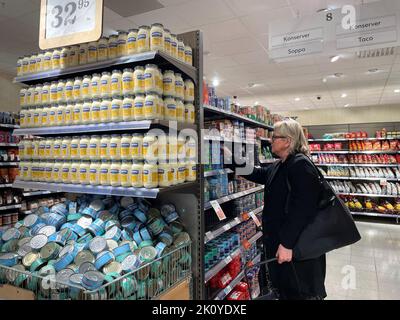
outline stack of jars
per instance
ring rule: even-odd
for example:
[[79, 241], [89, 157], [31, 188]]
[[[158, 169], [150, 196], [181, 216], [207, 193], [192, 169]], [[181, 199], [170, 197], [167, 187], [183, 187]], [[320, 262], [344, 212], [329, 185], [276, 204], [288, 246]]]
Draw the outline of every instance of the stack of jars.
[[51, 70], [59, 69], [98, 62], [139, 53], [158, 50], [166, 53], [182, 62], [193, 65], [192, 48], [179, 39], [161, 24], [156, 23], [150, 26], [140, 26], [139, 29], [131, 29], [128, 31], [118, 31], [118, 34], [114, 34], [109, 37], [101, 37], [98, 41], [49, 50], [18, 58], [17, 65], [17, 75], [19, 76]]
[[39, 84], [20, 91], [20, 103], [22, 107], [20, 114], [20, 126], [23, 128], [73, 125], [141, 120], [163, 119], [189, 123], [194, 123], [195, 119], [194, 98], [194, 82], [188, 79], [183, 81], [181, 74], [166, 69], [164, 75], [156, 65], [149, 64], [144, 67], [138, 66], [134, 69], [115, 70], [111, 73], [105, 72], [72, 79], [56, 81], [49, 83]]
[[158, 136], [150, 132], [143, 136], [142, 134], [104, 135], [61, 137], [43, 139], [25, 140], [20, 143], [20, 151], [21, 155], [20, 172], [21, 179], [27, 181], [39, 181], [77, 184], [147, 188], [166, 187], [188, 181], [195, 181], [197, 170], [196, 160], [197, 148], [195, 138]]

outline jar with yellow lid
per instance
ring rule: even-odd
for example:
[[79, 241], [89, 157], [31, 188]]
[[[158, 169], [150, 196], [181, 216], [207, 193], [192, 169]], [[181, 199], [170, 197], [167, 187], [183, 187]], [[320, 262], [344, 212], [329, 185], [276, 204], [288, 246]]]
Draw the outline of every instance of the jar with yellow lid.
[[185, 62], [185, 46], [184, 42], [180, 39], [178, 39], [178, 59], [183, 62]]
[[120, 172], [121, 162], [114, 160], [112, 160], [110, 168], [110, 185], [114, 187], [117, 187], [121, 185], [120, 176]]
[[164, 49], [166, 53], [171, 54], [171, 33], [169, 29], [164, 29]]
[[141, 94], [137, 94], [134, 100], [134, 119], [137, 120], [144, 120], [144, 109], [145, 95]]
[[121, 122], [122, 120], [122, 111], [123, 101], [121, 96], [117, 95], [116, 94], [113, 98], [111, 105], [111, 121], [114, 122]]
[[71, 179], [70, 174], [72, 163], [71, 161], [67, 160], [68, 161], [64, 161], [64, 162], [61, 169], [61, 177], [62, 183], [67, 184], [71, 183]]
[[157, 98], [157, 109], [158, 119], [160, 120], [164, 120], [165, 116], [165, 109], [163, 97], [159, 96]]
[[63, 80], [59, 80], [57, 84], [57, 103], [66, 102], [65, 90], [66, 82]]
[[151, 25], [150, 36], [150, 50], [155, 51], [159, 50], [160, 51], [164, 51], [164, 26], [159, 23], [155, 23]]
[[35, 138], [32, 142], [32, 159], [34, 160], [38, 160], [40, 158], [39, 155], [40, 144], [40, 140], [36, 139]]
[[[33, 105], [38, 106], [40, 106], [42, 102], [42, 96], [41, 98], [42, 93], [42, 89], [43, 89], [42, 85], [39, 84], [34, 87], [33, 96]], [[29, 89], [26, 91], [25, 97], [27, 98], [28, 93]]]
[[150, 92], [158, 91], [157, 90], [157, 78], [158, 68], [156, 65], [152, 64], [147, 64], [146, 67], [144, 74], [145, 84], [145, 90], [146, 94]]
[[50, 102], [50, 83], [46, 82], [42, 87], [41, 96], [41, 103], [44, 104], [45, 104]]
[[177, 119], [176, 101], [174, 97], [170, 96], [166, 96], [164, 100], [165, 108], [164, 112], [165, 110], [164, 118], [165, 120], [176, 121]]
[[139, 28], [137, 42], [137, 52], [140, 53], [150, 51], [150, 27], [148, 26], [140, 26]]
[[158, 181], [159, 187], [168, 187], [172, 185], [172, 181], [169, 179], [170, 175], [169, 173], [170, 171], [170, 166], [168, 162], [166, 161], [160, 161], [158, 167]]
[[49, 138], [47, 139], [46, 140], [45, 159], [51, 159], [53, 158], [54, 142], [54, 138]]
[[38, 163], [37, 161], [33, 161], [31, 164], [31, 181], [37, 181], [37, 171]]
[[143, 150], [142, 148], [143, 155], [143, 159], [147, 161], [157, 161], [158, 159], [158, 139], [156, 134], [154, 133], [149, 132], [144, 136], [143, 141]]
[[107, 97], [111, 97], [111, 76], [109, 72], [102, 72], [102, 74], [100, 84], [100, 93], [101, 97], [105, 98]]
[[189, 102], [185, 103], [185, 122], [187, 123], [191, 123], [191, 124], [195, 123], [195, 109], [193, 103]]
[[79, 136], [74, 136], [71, 141], [70, 146], [70, 159], [75, 160], [79, 160], [80, 157], [79, 152], [79, 148], [80, 140]]
[[110, 176], [111, 162], [107, 160], [102, 160], [102, 162], [100, 168], [100, 185], [107, 186], [111, 185], [110, 184]]
[[178, 42], [177, 35], [175, 34], [171, 34], [171, 56], [177, 59], [178, 59]]
[[88, 45], [87, 43], [83, 43], [79, 45], [79, 65], [83, 65], [88, 63]]
[[29, 73], [35, 73], [37, 71], [36, 66], [36, 57], [38, 56], [34, 55], [31, 55], [29, 59]]
[[112, 71], [111, 82], [111, 94], [112, 96], [117, 95], [121, 95], [122, 91], [122, 74], [120, 70], [114, 70]]
[[[52, 58], [53, 52], [51, 50], [47, 50], [44, 55], [43, 62], [43, 71], [47, 71], [52, 69]], [[25, 74], [25, 71], [24, 72]]]
[[129, 160], [132, 158], [131, 153], [131, 146], [132, 136], [129, 134], [123, 134], [121, 139], [121, 143], [120, 158], [123, 160]]
[[112, 160], [120, 160], [121, 158], [121, 136], [117, 134], [112, 134], [111, 137], [109, 149], [109, 155]]
[[49, 105], [44, 105], [42, 109], [41, 107], [41, 116], [39, 121], [43, 127], [47, 127], [50, 126], [49, 117], [50, 108]]
[[159, 114], [158, 113], [158, 94], [155, 92], [149, 92], [146, 96], [144, 104], [144, 119], [149, 120], [153, 119], [157, 119]]
[[26, 120], [27, 108], [29, 107], [24, 106], [20, 108], [22, 109], [21, 110], [19, 114], [20, 118], [20, 127], [22, 128], [26, 128]]
[[58, 160], [62, 158], [62, 152], [61, 154], [62, 146], [62, 138], [60, 137], [55, 137], [53, 145], [53, 154], [52, 158], [56, 160]]
[[193, 64], [193, 54], [192, 49], [189, 45], [185, 45], [185, 62], [190, 65], [192, 66]]
[[197, 159], [197, 145], [196, 141], [194, 137], [190, 136], [187, 140], [185, 146], [186, 155], [186, 159], [193, 160]]
[[74, 88], [74, 80], [72, 79], [67, 79], [66, 83], [65, 84], [65, 90], [64, 88], [65, 95], [65, 99], [68, 103], [69, 102], [74, 100], [73, 92]]
[[70, 179], [72, 184], [79, 184], [79, 177], [80, 161], [76, 160], [73, 160], [70, 166], [70, 174], [69, 172]]
[[100, 88], [101, 78], [100, 74], [96, 73], [92, 75], [91, 80], [89, 93], [90, 91], [92, 98], [100, 98], [101, 96], [101, 92]]
[[52, 177], [52, 181], [56, 183], [58, 183], [62, 182], [62, 170], [63, 162], [59, 161], [55, 161], [53, 168]]
[[87, 62], [89, 63], [93, 63], [97, 62], [98, 54], [98, 52], [97, 41], [93, 41], [88, 44], [88, 55]]
[[182, 77], [180, 73], [176, 73], [175, 76], [175, 97], [177, 98], [184, 99], [184, 83]]
[[99, 135], [94, 135], [90, 137], [89, 146], [89, 157], [91, 161], [96, 160], [100, 160], [100, 149], [101, 139]]
[[49, 111], [49, 126], [55, 126], [57, 125], [56, 121], [57, 117], [58, 105], [59, 104], [53, 103], [50, 108]]
[[138, 29], [130, 29], [128, 30], [127, 43], [127, 54], [130, 55], [137, 53], [137, 45]]
[[52, 67], [51, 67], [53, 70], [58, 69], [60, 69], [60, 63], [61, 53], [59, 48], [57, 48], [53, 50], [52, 55], [51, 61], [52, 65]]
[[19, 57], [17, 61], [17, 76], [19, 76], [23, 75], [22, 65], [23, 63], [23, 57]]
[[157, 161], [146, 161], [144, 165], [143, 166], [143, 184], [144, 188], [154, 188], [158, 187], [158, 166]]
[[126, 94], [128, 95], [125, 95], [122, 103], [122, 120], [125, 121], [131, 121], [135, 119], [134, 116], [134, 96], [130, 94]]
[[74, 125], [78, 125], [82, 123], [82, 110], [83, 104], [82, 100], [77, 100], [75, 103], [74, 107], [73, 118], [73, 123]]
[[142, 188], [143, 186], [143, 163], [140, 161], [136, 161], [135, 159], [132, 163], [131, 170], [131, 177], [130, 175], [131, 186], [137, 188]]
[[26, 118], [26, 127], [28, 127], [29, 128], [34, 126], [33, 120], [34, 114], [34, 110], [33, 108], [29, 108], [27, 109]]
[[179, 122], [185, 122], [185, 109], [184, 104], [182, 100], [183, 99], [177, 98], [176, 101], [176, 120]]
[[92, 100], [90, 99], [85, 99], [82, 105], [82, 110], [81, 123], [84, 124], [88, 124], [92, 122], [91, 120], [91, 116]]
[[102, 137], [101, 135], [100, 148], [100, 158], [103, 159], [110, 159], [110, 148], [111, 136], [109, 135], [103, 135]]
[[74, 108], [75, 106], [73, 102], [68, 102], [66, 107], [65, 110], [65, 125], [73, 125], [73, 120]]
[[131, 172], [132, 162], [128, 160], [123, 160], [120, 169], [120, 185], [123, 187], [131, 187]]
[[89, 150], [90, 150], [89, 146], [90, 144], [90, 140], [89, 136], [85, 135], [81, 137], [79, 141], [79, 159], [82, 160], [89, 160], [90, 158]]
[[185, 181], [191, 182], [196, 181], [197, 173], [197, 166], [195, 161], [194, 160], [190, 160], [186, 162], [186, 172]]
[[41, 51], [37, 54], [36, 59], [36, 72], [41, 72], [43, 71], [44, 55], [44, 51]]
[[41, 107], [33, 107], [33, 127], [38, 127], [42, 125], [41, 121], [41, 117], [42, 109]]
[[133, 70], [130, 68], [126, 68], [123, 70], [122, 79], [122, 92], [124, 95], [129, 94], [133, 94], [134, 92], [134, 87]]
[[163, 78], [163, 94], [166, 96], [175, 96], [176, 92], [175, 91], [175, 75], [174, 71], [170, 70], [166, 70], [164, 73]]
[[79, 64], [80, 56], [80, 48], [78, 45], [74, 45], [69, 48], [69, 56], [68, 63], [69, 67], [76, 66], [80, 65]]
[[58, 82], [54, 81], [52, 81], [50, 87], [50, 97], [49, 99], [50, 103], [56, 103], [57, 101], [57, 88]]
[[27, 89], [23, 88], [20, 91], [20, 96], [19, 94], [20, 100], [20, 106], [23, 107], [27, 105], [26, 102]]
[[117, 56], [119, 57], [126, 56], [127, 54], [127, 41], [128, 33], [125, 31], [122, 30], [118, 31], [117, 50]]
[[135, 67], [133, 75], [134, 81], [134, 93], [135, 95], [140, 94], [144, 94], [145, 92], [145, 81], [144, 74], [145, 70], [142, 66], [138, 66], [136, 67]]
[[[35, 86], [31, 86], [27, 89], [26, 98], [26, 104], [27, 106], [31, 106], [35, 105], [34, 100]], [[41, 94], [41, 91], [40, 92]]]
[[91, 76], [87, 75], [85, 75], [82, 81], [81, 86], [81, 97], [84, 99], [88, 99], [92, 97], [91, 90]]
[[90, 185], [91, 185], [95, 186], [100, 184], [100, 177], [101, 161], [97, 160], [93, 160], [95, 161], [91, 161], [89, 171], [89, 177]]
[[118, 42], [118, 35], [116, 34], [112, 34], [114, 35], [110, 35], [108, 43], [108, 55], [109, 59], [112, 59], [117, 57], [118, 53], [118, 48], [117, 50]]
[[193, 102], [194, 100], [194, 84], [192, 80], [188, 79], [184, 81], [184, 100], [188, 102]]
[[[22, 60], [22, 74], [28, 74], [29, 72], [29, 63], [30, 59], [29, 56], [25, 55]], [[50, 55], [50, 65], [51, 63], [51, 53]]]
[[96, 98], [95, 97], [92, 101], [91, 109], [90, 111], [90, 115], [91, 123], [95, 123], [96, 124], [101, 122], [100, 112], [101, 106], [101, 100]]
[[111, 122], [111, 108], [112, 102], [111, 98], [103, 98], [100, 105], [100, 121], [103, 123]]
[[98, 61], [104, 61], [108, 59], [108, 38], [106, 37], [102, 37], [99, 39], [98, 46]]
[[68, 137], [63, 137], [61, 144], [61, 156], [63, 160], [67, 160], [71, 158], [70, 154], [71, 150], [71, 146], [72, 138]]
[[131, 158], [134, 160], [143, 160], [143, 135], [139, 133], [134, 133], [131, 140], [130, 151]]
[[78, 100], [82, 99], [82, 79], [81, 77], [77, 77], [74, 79], [73, 92], [73, 98], [75, 101]]
[[70, 47], [64, 47], [61, 49], [60, 56], [60, 68], [63, 69], [67, 68], [68, 67], [69, 59], [69, 51]]
[[79, 183], [83, 185], [89, 185], [90, 183], [90, 162], [88, 161], [82, 161], [80, 162], [79, 171]]

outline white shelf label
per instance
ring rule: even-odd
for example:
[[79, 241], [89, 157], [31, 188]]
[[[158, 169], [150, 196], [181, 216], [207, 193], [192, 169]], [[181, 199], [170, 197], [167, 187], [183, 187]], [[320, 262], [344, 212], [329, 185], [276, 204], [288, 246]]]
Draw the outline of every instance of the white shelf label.
[[226, 216], [224, 212], [217, 201], [215, 200], [211, 200], [210, 203], [217, 215], [217, 216], [219, 219], [221, 221], [226, 219]]
[[261, 225], [261, 223], [258, 218], [253, 211], [249, 213], [250, 216], [254, 221], [257, 227], [260, 227]]
[[228, 257], [224, 259], [224, 262], [226, 265], [230, 263], [232, 260], [231, 256], [228, 256]]
[[213, 233], [210, 231], [205, 234], [206, 239], [207, 239], [211, 240], [213, 237]]
[[231, 229], [231, 225], [229, 224], [227, 224], [223, 226], [224, 231], [228, 231], [227, 230]]

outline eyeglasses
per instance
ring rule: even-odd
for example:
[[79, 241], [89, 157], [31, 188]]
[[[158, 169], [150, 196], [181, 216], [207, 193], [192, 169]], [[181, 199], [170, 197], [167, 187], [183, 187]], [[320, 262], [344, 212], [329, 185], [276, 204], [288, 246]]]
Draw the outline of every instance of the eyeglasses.
[[288, 137], [282, 136], [272, 136], [272, 141], [274, 141], [278, 139], [285, 139]]

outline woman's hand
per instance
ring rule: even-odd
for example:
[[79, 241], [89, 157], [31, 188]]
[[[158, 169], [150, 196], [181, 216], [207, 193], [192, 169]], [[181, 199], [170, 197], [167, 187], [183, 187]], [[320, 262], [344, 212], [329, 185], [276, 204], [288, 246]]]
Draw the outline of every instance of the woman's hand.
[[291, 262], [292, 260], [292, 250], [290, 249], [285, 248], [284, 246], [280, 244], [277, 251], [276, 256], [278, 260], [278, 263], [281, 264], [287, 262]]

